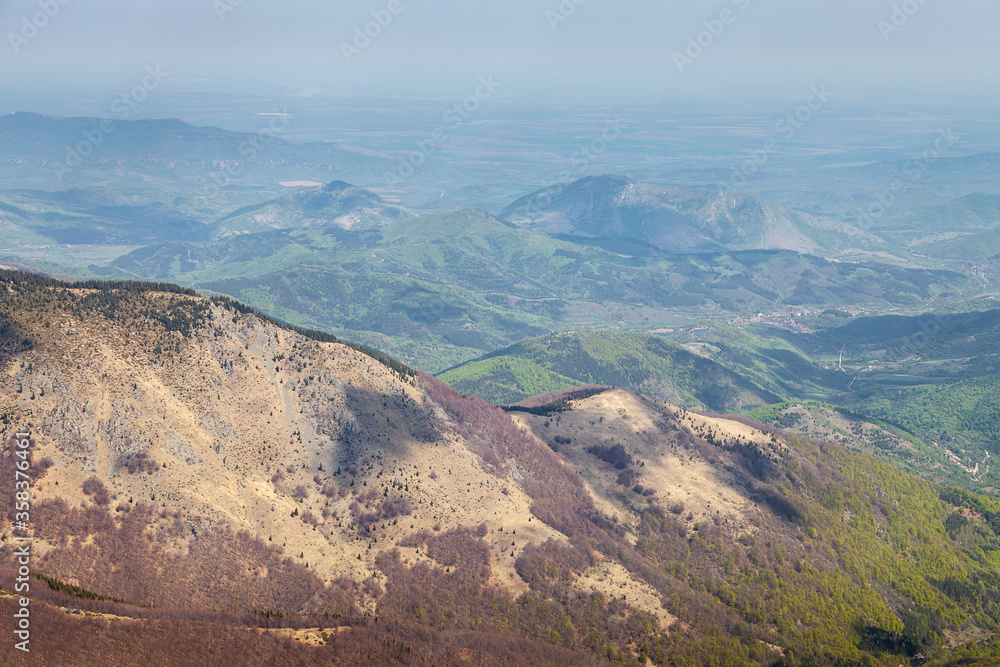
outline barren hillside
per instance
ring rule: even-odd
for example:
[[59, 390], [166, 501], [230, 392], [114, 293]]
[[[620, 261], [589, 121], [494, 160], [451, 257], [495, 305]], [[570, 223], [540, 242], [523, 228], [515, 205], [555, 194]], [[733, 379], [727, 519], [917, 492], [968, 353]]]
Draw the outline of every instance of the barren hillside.
[[[612, 663], [763, 664], [815, 654], [897, 665], [901, 657], [944, 646], [989, 637], [996, 624], [995, 586], [971, 552], [984, 544], [950, 531], [949, 516], [963, 500], [834, 444], [816, 444], [754, 424], [693, 414], [622, 389], [508, 415], [478, 398], [464, 397], [433, 378], [317, 333], [290, 330], [229, 302], [207, 300], [168, 286], [75, 285], [5, 273], [0, 288], [1, 409], [5, 437], [0, 484], [2, 566], [12, 562], [14, 432], [31, 432], [33, 569], [53, 582], [33, 581], [33, 595], [69, 633], [100, 623], [107, 643], [127, 624], [138, 624], [153, 657], [170, 631], [190, 633], [209, 622], [239, 650], [262, 647], [315, 664], [416, 661], [419, 657], [472, 664], [518, 664]], [[991, 515], [980, 506], [970, 528], [992, 540]], [[957, 573], [978, 587], [972, 598], [952, 596]], [[70, 609], [87, 609], [101, 616], [68, 615]], [[58, 643], [39, 646], [58, 657]]]

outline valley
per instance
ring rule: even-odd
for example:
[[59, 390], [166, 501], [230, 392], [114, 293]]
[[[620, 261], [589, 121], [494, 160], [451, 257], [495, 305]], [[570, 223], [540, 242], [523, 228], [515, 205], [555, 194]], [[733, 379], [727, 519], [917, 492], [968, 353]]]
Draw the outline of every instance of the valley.
[[[502, 165], [469, 159], [474, 132], [463, 128], [418, 178], [386, 181], [403, 149], [391, 133], [369, 148], [303, 136], [268, 136], [169, 120], [121, 121], [94, 158], [51, 181], [65, 144], [99, 120], [16, 114], [1, 118], [0, 289], [0, 412], [8, 440], [18, 428], [32, 432], [33, 603], [41, 619], [66, 637], [97, 635], [95, 655], [168, 664], [203, 664], [177, 652], [175, 638], [214, 635], [230, 655], [270, 655], [277, 664], [412, 664], [417, 658], [451, 664], [900, 665], [996, 657], [998, 540], [997, 287], [995, 160], [981, 149], [942, 157], [881, 217], [858, 212], [906, 168], [893, 149], [852, 148], [858, 160], [796, 157], [794, 170], [764, 170], [753, 189], [722, 188], [732, 145], [654, 158], [642, 151], [648, 119], [623, 130], [618, 161], [567, 172], [554, 155], [577, 139], [553, 131], [540, 155], [505, 151]], [[12, 565], [15, 528], [9, 516], [0, 529], [0, 569]], [[37, 649], [52, 665], [69, 660], [65, 642], [44, 640]], [[0, 464], [9, 473], [15, 461], [8, 447]], [[0, 502], [15, 493], [0, 480]], [[16, 601], [0, 591], [4, 614]]]

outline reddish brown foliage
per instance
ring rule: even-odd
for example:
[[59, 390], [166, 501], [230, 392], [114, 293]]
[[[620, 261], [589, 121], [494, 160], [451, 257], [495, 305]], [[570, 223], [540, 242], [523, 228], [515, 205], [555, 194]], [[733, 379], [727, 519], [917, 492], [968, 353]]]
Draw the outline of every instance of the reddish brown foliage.
[[82, 490], [84, 494], [91, 497], [94, 503], [102, 507], [107, 506], [111, 500], [109, 492], [101, 480], [95, 476], [90, 476], [82, 485]]
[[[141, 505], [112, 517], [105, 509], [94, 506], [84, 509], [70, 508], [62, 499], [42, 502], [33, 509], [36, 535], [57, 545], [35, 564], [39, 571], [104, 596], [118, 598], [136, 604], [163, 607], [187, 607], [219, 611], [271, 610], [287, 613], [300, 611], [325, 599], [325, 611], [349, 614], [355, 610], [352, 589], [328, 588], [306, 567], [282, 556], [280, 549], [244, 532], [236, 533], [223, 524], [200, 530], [183, 522], [179, 515], [156, 514], [152, 508]], [[182, 557], [172, 545], [187, 541], [187, 553]], [[0, 562], [9, 562], [10, 547], [0, 548]], [[83, 541], [92, 536], [92, 542], [84, 546]]]
[[614, 387], [603, 385], [584, 385], [578, 387], [558, 390], [542, 394], [514, 404], [514, 405], [527, 408], [535, 408], [563, 401], [567, 401], [584, 396], [590, 396], [613, 389]]
[[490, 555], [488, 546], [482, 539], [488, 533], [488, 529], [484, 523], [474, 529], [462, 527], [454, 529], [440, 535], [435, 535], [422, 531], [400, 542], [401, 546], [419, 547], [426, 544], [428, 555], [441, 565], [454, 566], [460, 565], [465, 568], [474, 568], [480, 577], [488, 579]]
[[[312, 627], [342, 628], [341, 632], [330, 630], [326, 646], [313, 647], [273, 633], [242, 625], [239, 618], [202, 620], [177, 613], [151, 620], [122, 621], [68, 614], [40, 600], [32, 605], [32, 626], [45, 629], [32, 634], [30, 661], [13, 648], [13, 641], [0, 646], [0, 664], [76, 665], [80, 664], [130, 666], [169, 665], [173, 667], [203, 667], [207, 665], [280, 665], [284, 667], [311, 667], [315, 665], [361, 666], [380, 665], [452, 664], [509, 667], [554, 667], [562, 665], [599, 665], [604, 663], [585, 654], [521, 638], [470, 631], [436, 631], [415, 625], [378, 622], [372, 618], [344, 625], [311, 618]], [[17, 601], [0, 597], [0, 633], [12, 638], [12, 616]]]
[[548, 591], [554, 588], [553, 582], [566, 586], [572, 583], [574, 575], [580, 575], [597, 561], [591, 552], [585, 551], [550, 540], [538, 545], [528, 544], [515, 564], [516, 571], [533, 590]]
[[633, 458], [621, 443], [608, 447], [609, 446], [596, 445], [587, 449], [589, 453], [613, 466], [618, 470], [624, 470], [633, 464]]
[[15, 451], [22, 451], [17, 446], [15, 437], [10, 436], [3, 442], [3, 449], [0, 453], [0, 516], [14, 521], [16, 498], [16, 494], [19, 490], [15, 486], [18, 479], [16, 475], [17, 464], [23, 461], [27, 461], [27, 474], [33, 487], [44, 476], [51, 465], [51, 460], [36, 465], [34, 461], [33, 450], [36, 444], [35, 440], [31, 439], [25, 458], [15, 455]]
[[359, 534], [368, 537], [373, 533], [372, 526], [378, 522], [391, 520], [401, 516], [407, 516], [413, 513], [412, 507], [408, 499], [401, 498], [393, 499], [386, 498], [376, 501], [370, 500], [366, 501], [365, 507], [372, 510], [365, 512], [357, 501], [353, 502], [350, 507], [355, 523], [358, 527]]
[[440, 405], [456, 423], [458, 432], [468, 443], [470, 448], [482, 457], [499, 477], [506, 477], [506, 466], [515, 464], [526, 470], [529, 481], [525, 489], [534, 497], [561, 496], [575, 502], [581, 502], [586, 495], [582, 490], [583, 484], [578, 475], [562, 463], [555, 453], [529, 433], [519, 428], [504, 411], [475, 396], [465, 398], [458, 392], [434, 377], [420, 372], [419, 377], [420, 386], [430, 398]]

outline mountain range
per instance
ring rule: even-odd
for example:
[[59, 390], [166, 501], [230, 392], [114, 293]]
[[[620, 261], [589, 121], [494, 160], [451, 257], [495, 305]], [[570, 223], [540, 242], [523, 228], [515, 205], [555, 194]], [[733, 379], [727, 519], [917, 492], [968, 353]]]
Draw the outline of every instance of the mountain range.
[[776, 308], [821, 310], [832, 307], [912, 307], [979, 291], [979, 282], [956, 272], [869, 262], [837, 262], [791, 251], [764, 250], [678, 255], [630, 255], [521, 228], [480, 211], [471, 210], [406, 219], [367, 230], [344, 230], [331, 221], [342, 212], [329, 215], [326, 227], [282, 229], [232, 236], [216, 242], [193, 241], [152, 244], [115, 259], [106, 267], [91, 266], [92, 273], [106, 277], [167, 280], [240, 298], [281, 319], [303, 326], [334, 331], [391, 353], [425, 369], [437, 371], [527, 338], [568, 328], [616, 326], [655, 327], [675, 324], [682, 318], [747, 315]]
[[[1000, 509], [995, 500], [928, 483], [833, 442], [815, 442], [741, 418], [699, 414], [624, 389], [604, 388], [563, 392], [526, 411], [508, 413], [398, 363], [337, 342], [328, 335], [280, 326], [236, 302], [204, 298], [174, 286], [119, 282], [71, 284], [5, 271], [0, 298], [2, 373], [0, 404], [5, 443], [28, 442], [25, 458], [6, 448], [0, 460], [0, 503], [14, 508], [16, 460], [28, 460], [32, 478], [32, 621], [51, 631], [32, 636], [32, 652], [48, 665], [67, 660], [68, 639], [87, 637], [86, 648], [108, 660], [143, 658], [153, 663], [192, 664], [191, 651], [281, 662], [364, 664], [429, 660], [478, 664], [702, 664], [751, 665], [834, 661], [890, 666], [909, 660], [990, 659], [989, 638], [1000, 623], [995, 555], [1000, 552]], [[15, 528], [6, 520], [0, 550], [5, 565], [13, 562]], [[16, 598], [2, 593], [3, 616], [14, 613]]]

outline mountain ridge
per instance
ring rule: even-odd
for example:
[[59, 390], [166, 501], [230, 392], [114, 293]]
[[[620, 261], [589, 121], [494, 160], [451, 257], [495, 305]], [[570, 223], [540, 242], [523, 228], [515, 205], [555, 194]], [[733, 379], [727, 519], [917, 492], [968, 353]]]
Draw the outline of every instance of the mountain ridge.
[[594, 240], [607, 239], [644, 242], [667, 253], [776, 249], [816, 254], [822, 248], [828, 258], [859, 253], [863, 243], [866, 251], [880, 250], [888, 254], [889, 248], [883, 239], [846, 223], [780, 207], [750, 194], [700, 191], [677, 187], [666, 187], [637, 182], [629, 176], [605, 175], [584, 178], [562, 187], [549, 187], [523, 197], [501, 211], [499, 217], [520, 225], [552, 235], [577, 236]]
[[[943, 658], [954, 654], [944, 634], [963, 643], [988, 640], [1000, 618], [994, 568], [975, 554], [1000, 547], [991, 523], [1000, 513], [993, 500], [933, 486], [834, 444], [809, 441], [745, 420], [692, 413], [620, 388], [585, 394], [553, 414], [506, 413], [424, 374], [403, 374], [342, 344], [317, 341], [262, 320], [231, 303], [210, 301], [173, 286], [120, 283], [70, 285], [7, 271], [0, 276], [1, 349], [0, 412], [5, 443], [20, 429], [31, 430], [33, 568], [59, 584], [40, 601], [55, 626], [94, 627], [50, 604], [98, 611], [108, 626], [87, 647], [119, 655], [108, 639], [130, 622], [141, 637], [161, 627], [157, 610], [173, 610], [173, 637], [193, 619], [241, 648], [264, 629], [247, 618], [288, 619], [294, 640], [281, 646], [284, 655], [362, 663], [370, 639], [406, 641], [412, 656], [430, 655], [443, 636], [471, 652], [489, 637], [522, 637], [521, 651], [565, 650], [562, 661], [701, 664], [707, 655], [726, 665], [770, 665], [781, 659], [838, 657], [889, 666], [921, 653]], [[14, 508], [14, 451], [6, 446], [0, 460], [0, 504]], [[13, 565], [11, 509], [0, 517], [0, 563]], [[57, 637], [33, 637], [40, 655], [55, 655]], [[975, 509], [973, 518], [955, 519], [962, 507]], [[0, 595], [0, 609], [12, 610], [13, 599]], [[547, 662], [527, 654], [520, 663]]]

